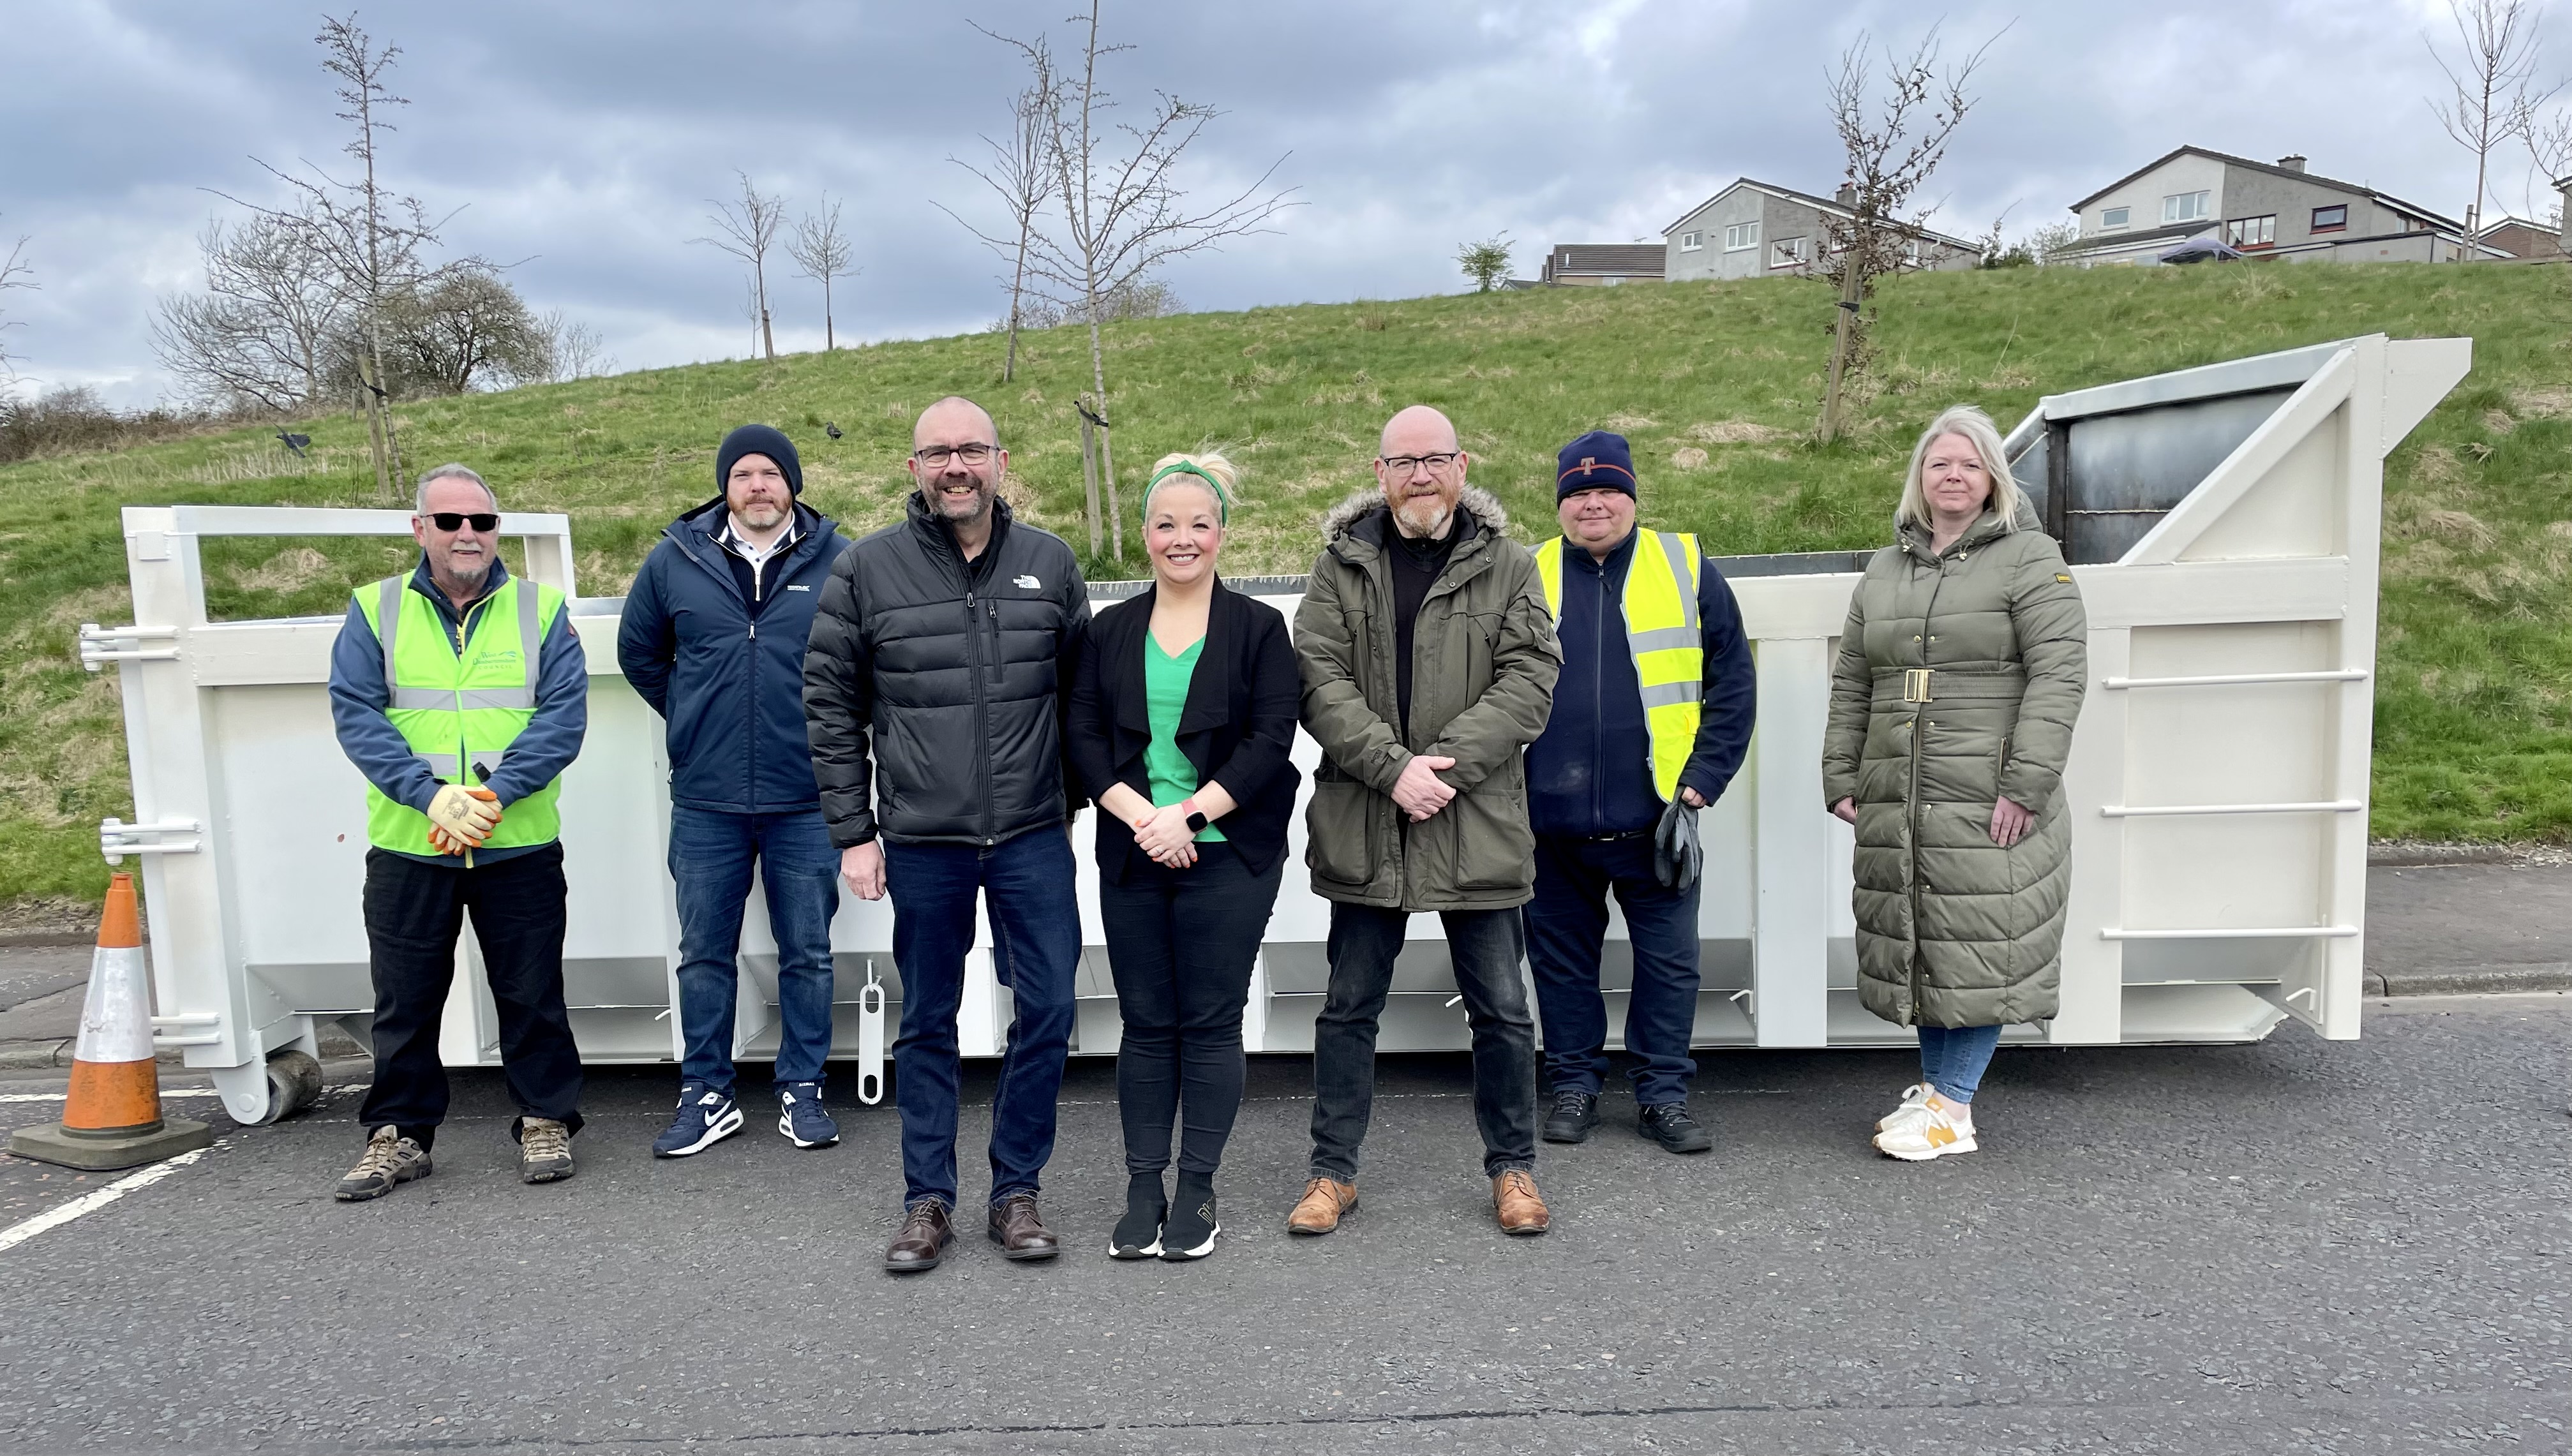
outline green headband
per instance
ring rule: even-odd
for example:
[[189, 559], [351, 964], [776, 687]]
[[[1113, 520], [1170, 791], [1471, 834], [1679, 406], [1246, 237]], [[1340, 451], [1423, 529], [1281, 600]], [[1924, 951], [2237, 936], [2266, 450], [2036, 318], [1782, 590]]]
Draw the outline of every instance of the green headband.
[[1207, 483], [1218, 502], [1219, 525], [1228, 526], [1229, 497], [1221, 481], [1209, 471], [1191, 462], [1177, 461], [1159, 470], [1148, 480], [1142, 501], [1141, 512], [1144, 524], [1148, 527], [1152, 494], [1162, 480], [1173, 474], [1191, 474]]

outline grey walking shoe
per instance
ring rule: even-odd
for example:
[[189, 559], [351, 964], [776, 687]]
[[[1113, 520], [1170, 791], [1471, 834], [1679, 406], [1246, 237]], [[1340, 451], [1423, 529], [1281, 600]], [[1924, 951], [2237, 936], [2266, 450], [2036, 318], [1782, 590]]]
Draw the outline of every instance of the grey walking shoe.
[[532, 1116], [523, 1119], [520, 1134], [522, 1182], [528, 1184], [548, 1183], [567, 1179], [575, 1173], [575, 1167], [570, 1148], [571, 1132], [563, 1122]]
[[414, 1140], [400, 1135], [395, 1127], [388, 1124], [373, 1131], [364, 1154], [354, 1167], [337, 1182], [333, 1196], [337, 1202], [367, 1202], [389, 1193], [399, 1185], [429, 1176], [432, 1170], [430, 1154]]

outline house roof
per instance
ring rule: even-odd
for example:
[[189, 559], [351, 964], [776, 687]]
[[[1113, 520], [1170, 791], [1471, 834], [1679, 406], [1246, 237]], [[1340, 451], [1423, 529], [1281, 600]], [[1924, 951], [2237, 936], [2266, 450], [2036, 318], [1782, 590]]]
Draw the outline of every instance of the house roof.
[[1546, 264], [1549, 275], [1572, 273], [1631, 276], [1660, 276], [1665, 272], [1666, 250], [1661, 244], [1555, 244], [1549, 251]]
[[2344, 182], [2308, 172], [2296, 171], [2191, 145], [2184, 145], [2070, 205], [2068, 210], [2079, 213], [2092, 203], [2183, 156], [2192, 155], [2283, 179], [2308, 182], [2377, 201], [2383, 205], [2452, 231], [2460, 227], [2453, 220], [2368, 186]]
[[[1806, 205], [1824, 213], [1844, 218], [1854, 216], [1849, 208], [1835, 201], [1742, 177], [1688, 210], [1662, 230], [1665, 240], [1685, 222], [1724, 197], [1740, 189], [1747, 188], [1784, 200]], [[1981, 243], [1920, 228], [1905, 228], [1907, 232], [1966, 250], [1980, 252]]]
[[2175, 241], [2221, 229], [2224, 225], [2218, 220], [2201, 220], [2196, 222], [2137, 230], [2128, 230], [2084, 236], [2066, 247], [2065, 251], [2084, 252], [2130, 246], [2156, 241]]

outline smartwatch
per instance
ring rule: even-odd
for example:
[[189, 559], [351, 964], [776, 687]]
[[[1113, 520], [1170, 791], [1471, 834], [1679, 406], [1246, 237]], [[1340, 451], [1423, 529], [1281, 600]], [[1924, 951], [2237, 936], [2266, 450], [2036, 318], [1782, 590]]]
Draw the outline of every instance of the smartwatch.
[[1187, 810], [1185, 824], [1192, 833], [1201, 832], [1207, 827], [1209, 821], [1206, 814], [1195, 807], [1195, 802], [1192, 796], [1182, 802], [1182, 807]]

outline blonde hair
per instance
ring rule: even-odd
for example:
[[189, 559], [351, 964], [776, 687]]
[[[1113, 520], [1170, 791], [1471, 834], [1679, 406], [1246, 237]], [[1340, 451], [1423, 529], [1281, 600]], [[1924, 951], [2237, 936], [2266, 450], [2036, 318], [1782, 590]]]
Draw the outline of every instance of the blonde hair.
[[[1186, 483], [1205, 489], [1207, 481], [1193, 472], [1202, 471], [1220, 484], [1217, 500], [1219, 520], [1228, 525], [1229, 508], [1240, 501], [1239, 469], [1217, 448], [1194, 453], [1176, 452], [1161, 457], [1152, 467], [1140, 509], [1143, 520], [1149, 521], [1153, 496], [1161, 489], [1173, 483]], [[1172, 471], [1173, 466], [1193, 467], [1189, 470]]]
[[1923, 467], [1931, 445], [1942, 436], [1955, 435], [1965, 438], [1981, 457], [1992, 487], [1987, 507], [1999, 518], [2003, 531], [2016, 530], [2023, 498], [2005, 460], [2003, 438], [1987, 412], [1968, 403], [1947, 407], [1926, 427], [1915, 445], [1894, 520], [1897, 531], [1912, 526], [1928, 528], [1932, 522], [1922, 483]]

